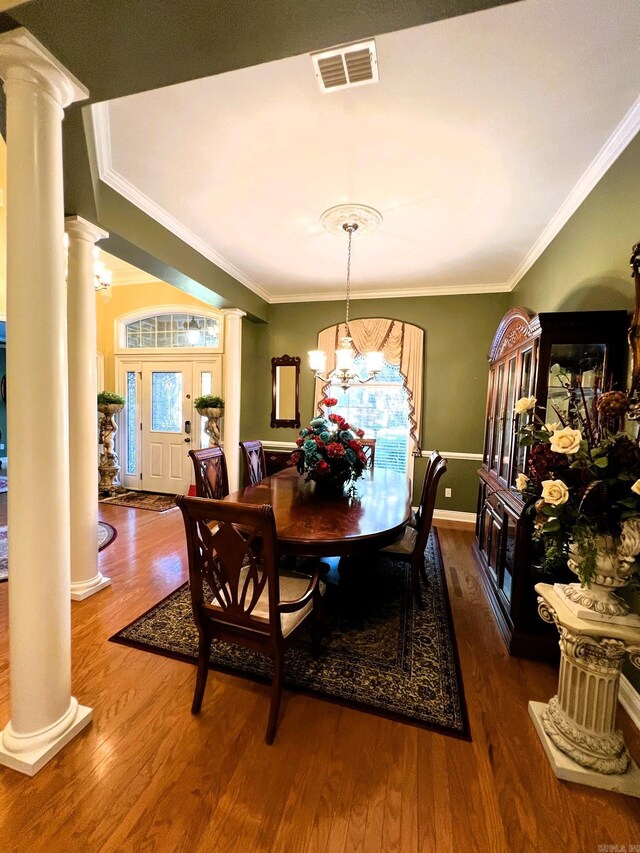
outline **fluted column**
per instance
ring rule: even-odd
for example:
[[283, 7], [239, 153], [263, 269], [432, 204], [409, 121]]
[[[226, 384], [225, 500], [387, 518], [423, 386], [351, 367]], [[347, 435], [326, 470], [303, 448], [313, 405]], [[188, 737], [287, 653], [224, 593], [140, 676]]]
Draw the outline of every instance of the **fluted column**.
[[7, 380], [11, 393], [8, 409], [8, 431], [19, 438], [22, 450], [13, 454], [11, 462], [11, 489], [8, 495], [9, 621], [11, 716], [0, 738], [0, 762], [32, 776], [90, 720], [92, 709], [81, 707], [71, 694], [69, 514], [69, 469], [66, 316], [63, 237], [64, 231], [61, 123], [64, 107], [87, 96], [87, 91], [23, 28], [0, 35], [0, 75], [4, 81], [7, 109], [8, 206], [7, 237]]
[[596, 621], [584, 619], [576, 615], [552, 585], [537, 584], [540, 615], [545, 621], [555, 623], [560, 633], [561, 659], [557, 693], [547, 704], [531, 702], [530, 712], [556, 775], [560, 778], [640, 797], [640, 772], [628, 752], [622, 732], [615, 727], [620, 672], [627, 653], [635, 666], [640, 666], [640, 629], [628, 618], [619, 617], [614, 621]]
[[225, 400], [224, 419], [224, 439], [223, 443], [227, 465], [230, 491], [236, 491], [239, 487], [239, 457], [242, 353], [242, 318], [246, 313], [238, 309], [225, 310], [224, 364], [224, 396]]
[[107, 237], [108, 233], [76, 215], [65, 220], [68, 237], [67, 310], [68, 338], [70, 487], [71, 600], [82, 600], [111, 584], [111, 580], [103, 576], [98, 569], [97, 533], [98, 529], [98, 475], [96, 461], [97, 445], [96, 313], [93, 252], [96, 241]]

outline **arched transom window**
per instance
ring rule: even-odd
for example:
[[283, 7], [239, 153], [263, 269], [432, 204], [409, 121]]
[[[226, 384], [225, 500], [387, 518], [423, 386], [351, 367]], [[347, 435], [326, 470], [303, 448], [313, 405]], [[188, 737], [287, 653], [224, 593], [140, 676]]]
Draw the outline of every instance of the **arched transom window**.
[[216, 349], [220, 348], [220, 321], [216, 318], [208, 317], [196, 314], [174, 313], [165, 313], [134, 320], [125, 325], [125, 349], [142, 349], [191, 348], [195, 347]]

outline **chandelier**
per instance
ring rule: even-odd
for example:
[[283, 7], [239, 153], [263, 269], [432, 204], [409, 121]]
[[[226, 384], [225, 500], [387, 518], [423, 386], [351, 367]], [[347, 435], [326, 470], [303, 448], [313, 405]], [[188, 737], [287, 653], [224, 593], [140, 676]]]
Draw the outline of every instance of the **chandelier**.
[[381, 214], [372, 208], [362, 205], [345, 204], [332, 207], [323, 213], [320, 220], [323, 227], [332, 235], [341, 235], [346, 233], [348, 238], [346, 288], [345, 335], [339, 339], [339, 347], [335, 351], [335, 368], [325, 375], [327, 356], [323, 350], [308, 351], [309, 365], [317, 380], [339, 386], [346, 391], [351, 384], [364, 383], [372, 381], [382, 368], [384, 357], [383, 352], [364, 352], [366, 376], [361, 374], [355, 364], [356, 353], [350, 333], [349, 322], [352, 238], [357, 233], [362, 234], [371, 233], [377, 229], [383, 220]]
[[[93, 260], [93, 281], [95, 291], [105, 291], [112, 285], [112, 273], [100, 258], [100, 249], [95, 245], [92, 250]], [[63, 236], [65, 255], [65, 282], [68, 278], [68, 257], [69, 237], [66, 231]]]

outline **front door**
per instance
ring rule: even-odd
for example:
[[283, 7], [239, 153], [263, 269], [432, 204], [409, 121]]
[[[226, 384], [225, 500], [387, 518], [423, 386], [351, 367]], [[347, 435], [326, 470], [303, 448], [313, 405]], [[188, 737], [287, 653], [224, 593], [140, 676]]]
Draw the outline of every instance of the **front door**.
[[188, 491], [191, 482], [192, 464], [188, 454], [191, 444], [191, 423], [193, 408], [193, 364], [155, 363], [142, 366], [142, 490], [184, 495]]

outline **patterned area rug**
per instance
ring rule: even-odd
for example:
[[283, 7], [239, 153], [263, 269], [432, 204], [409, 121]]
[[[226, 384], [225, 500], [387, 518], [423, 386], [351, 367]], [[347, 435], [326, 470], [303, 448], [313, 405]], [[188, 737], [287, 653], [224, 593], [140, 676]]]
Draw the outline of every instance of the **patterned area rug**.
[[158, 512], [164, 512], [176, 508], [175, 499], [175, 495], [170, 495], [150, 492], [136, 491], [125, 491], [111, 497], [101, 498], [100, 502], [116, 505]]
[[[356, 620], [340, 614], [334, 605], [340, 602], [340, 590], [329, 588], [325, 611], [325, 630], [319, 660], [312, 658], [310, 636], [303, 636], [286, 653], [285, 686], [372, 712], [439, 730], [448, 734], [470, 738], [463, 689], [440, 551], [436, 536], [432, 534], [424, 556], [430, 584], [425, 598], [426, 610], [414, 608], [408, 567], [380, 555], [371, 570], [368, 588], [371, 592], [364, 616]], [[186, 583], [110, 639], [137, 648], [191, 662], [197, 659], [198, 639], [192, 616], [188, 584]], [[268, 682], [271, 676], [271, 663], [266, 657], [234, 645], [213, 641], [210, 667]]]
[[6, 477], [2, 476], [0, 476], [0, 493], [6, 493], [8, 489], [8, 482]]
[[[0, 582], [6, 581], [8, 577], [7, 540], [7, 526], [3, 524], [0, 528]], [[107, 547], [117, 536], [117, 530], [111, 525], [105, 522], [98, 521], [98, 552]]]

